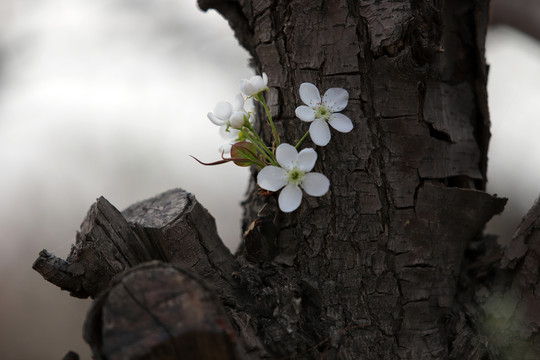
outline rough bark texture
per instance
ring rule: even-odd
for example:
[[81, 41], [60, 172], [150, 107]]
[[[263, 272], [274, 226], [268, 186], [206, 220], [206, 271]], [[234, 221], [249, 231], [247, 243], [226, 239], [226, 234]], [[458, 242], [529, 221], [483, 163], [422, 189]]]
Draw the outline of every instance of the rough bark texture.
[[[298, 212], [279, 219], [278, 254], [273, 267], [279, 269], [277, 275], [264, 278], [274, 294], [272, 317], [253, 319], [253, 325], [273, 356], [317, 358], [323, 353], [329, 358], [386, 358], [439, 359], [451, 356], [453, 338], [448, 323], [453, 311], [460, 268], [466, 247], [480, 234], [486, 220], [503, 209], [504, 201], [484, 194], [489, 125], [486, 97], [486, 67], [483, 55], [488, 9], [487, 1], [341, 1], [237, 1], [243, 16], [227, 17], [238, 33], [247, 26], [252, 32], [252, 41], [242, 41], [253, 56], [257, 72], [267, 72], [271, 87], [267, 100], [282, 132], [291, 143], [306, 130], [306, 125], [295, 119], [294, 110], [300, 103], [298, 88], [302, 82], [312, 82], [322, 90], [332, 87], [343, 87], [349, 91], [350, 100], [345, 113], [353, 119], [355, 129], [349, 134], [332, 133], [333, 139], [327, 147], [317, 149], [321, 161], [318, 170], [328, 175], [332, 184], [330, 193], [322, 198], [307, 198]], [[256, 196], [256, 186], [252, 181], [251, 196], [246, 203], [246, 223], [252, 220], [264, 200]], [[213, 6], [214, 2], [199, 1], [203, 8]], [[324, 346], [312, 347], [326, 339]]]
[[[203, 343], [215, 336], [223, 350], [220, 359], [473, 359], [502, 358], [519, 354], [531, 359], [538, 358], [540, 312], [535, 294], [539, 266], [538, 205], [531, 211], [504, 255], [493, 237], [481, 235], [485, 223], [504, 208], [505, 201], [485, 193], [489, 121], [486, 90], [487, 70], [483, 53], [488, 16], [488, 1], [411, 1], [369, 0], [363, 1], [199, 0], [201, 9], [215, 8], [227, 18], [242, 45], [251, 53], [256, 72], [266, 72], [270, 80], [267, 100], [282, 138], [294, 143], [305, 131], [308, 125], [295, 119], [294, 110], [300, 103], [298, 88], [302, 82], [312, 82], [322, 90], [339, 86], [349, 90], [350, 100], [345, 113], [354, 121], [354, 130], [347, 134], [333, 132], [329, 146], [316, 149], [320, 157], [315, 170], [325, 173], [331, 181], [331, 191], [322, 198], [305, 197], [300, 209], [289, 215], [276, 211], [276, 198], [260, 196], [253, 176], [245, 205], [245, 242], [235, 257], [229, 253], [216, 234], [213, 219], [192, 196], [180, 190], [164, 193], [119, 213], [102, 197], [92, 208], [66, 262], [44, 251], [34, 266], [45, 278], [77, 296], [99, 296], [87, 320], [87, 337], [97, 358], [141, 358], [164, 359], [176, 355], [185, 342], [184, 334], [204, 329]], [[138, 265], [154, 258], [177, 266]], [[178, 318], [177, 326], [162, 326], [167, 313]], [[186, 307], [181, 299], [188, 294], [201, 306]], [[111, 344], [125, 343], [125, 349], [110, 349]], [[261, 129], [263, 137], [270, 138], [269, 129]], [[137, 331], [133, 332], [125, 324], [136, 324]], [[152, 318], [157, 328], [149, 331]]]
[[107, 287], [114, 276], [133, 266], [152, 260], [159, 260], [183, 266], [209, 277], [223, 297], [230, 297], [229, 283], [233, 272], [233, 257], [217, 234], [214, 219], [196, 200], [194, 196], [180, 189], [169, 191], [149, 200], [132, 205], [121, 214], [115, 207], [102, 197], [91, 207], [77, 234], [76, 242], [66, 260], [60, 259], [43, 249], [33, 266], [47, 280], [78, 297], [95, 297]]

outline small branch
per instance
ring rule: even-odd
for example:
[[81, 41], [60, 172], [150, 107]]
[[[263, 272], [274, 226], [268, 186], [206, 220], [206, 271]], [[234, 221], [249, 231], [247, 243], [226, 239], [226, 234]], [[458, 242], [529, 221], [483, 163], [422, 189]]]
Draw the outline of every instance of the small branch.
[[81, 297], [94, 297], [107, 287], [111, 279], [117, 274], [129, 267], [153, 258], [152, 254], [147, 250], [144, 244], [118, 210], [108, 202], [105, 198], [101, 197], [92, 206], [82, 224], [68, 258], [64, 261], [43, 250], [34, 264], [34, 269], [39, 272], [46, 280], [50, 281], [64, 289], [70, 291], [72, 296]]
[[83, 288], [82, 282], [76, 275], [77, 271], [76, 268], [66, 261], [43, 249], [39, 254], [39, 256], [35, 261], [32, 268], [41, 274], [44, 278], [46, 280], [59, 287], [63, 290], [66, 290], [70, 292], [72, 296], [83, 298], [90, 296]]

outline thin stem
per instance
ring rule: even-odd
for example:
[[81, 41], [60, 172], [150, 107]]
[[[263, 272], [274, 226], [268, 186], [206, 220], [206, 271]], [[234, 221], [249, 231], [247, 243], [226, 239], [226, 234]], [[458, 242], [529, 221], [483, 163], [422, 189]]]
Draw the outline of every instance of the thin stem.
[[275, 166], [279, 166], [272, 152], [268, 148], [262, 141], [258, 135], [253, 131], [251, 131], [252, 129], [245, 127], [248, 131], [244, 131], [244, 129], [242, 129], [242, 133], [243, 132], [245, 137], [255, 145], [258, 150], [271, 164]]
[[262, 104], [265, 110], [267, 116], [268, 122], [272, 130], [273, 135], [275, 142], [275, 147], [279, 146], [280, 142], [272, 117], [266, 103], [263, 95], [262, 92], [256, 95], [256, 99], [260, 101]]
[[264, 148], [258, 140], [258, 139], [254, 137], [252, 133], [245, 131], [244, 134], [245, 138], [255, 145], [258, 151], [264, 155], [270, 162], [271, 160], [271, 158], [267, 153]]
[[300, 145], [305, 139], [309, 133], [309, 129], [297, 143], [295, 146], [295, 147], [297, 150]]
[[247, 122], [244, 126], [248, 128], [253, 136], [255, 136], [259, 143], [270, 157], [275, 160], [275, 157], [273, 152], [264, 142], [260, 137], [253, 127], [251, 123]]

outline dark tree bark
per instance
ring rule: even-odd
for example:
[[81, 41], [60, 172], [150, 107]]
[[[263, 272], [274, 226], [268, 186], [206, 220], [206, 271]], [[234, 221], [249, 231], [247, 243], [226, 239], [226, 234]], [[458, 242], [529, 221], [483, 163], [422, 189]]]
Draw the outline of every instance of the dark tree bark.
[[[213, 7], [226, 17], [242, 45], [251, 53], [256, 72], [266, 72], [270, 80], [267, 100], [281, 136], [293, 143], [306, 131], [306, 124], [295, 119], [294, 110], [300, 103], [298, 88], [302, 82], [312, 82], [322, 89], [344, 87], [351, 97], [345, 112], [356, 125], [350, 134], [332, 133], [333, 139], [327, 147], [316, 149], [321, 160], [315, 169], [326, 174], [331, 182], [330, 192], [322, 198], [305, 198], [300, 208], [290, 215], [277, 212], [275, 197], [260, 197], [253, 175], [245, 204], [245, 242], [235, 257], [228, 252], [216, 234], [212, 218], [192, 196], [181, 191], [168, 192], [133, 206], [121, 214], [104, 199], [99, 199], [84, 222], [71, 255], [65, 262], [44, 251], [34, 265], [48, 280], [78, 296], [99, 296], [89, 315], [85, 333], [97, 358], [108, 358], [120, 351], [113, 346], [129, 348], [119, 358], [179, 358], [189, 340], [202, 334], [194, 349], [203, 354], [209, 340], [220, 344], [222, 359], [484, 359], [514, 357], [537, 359], [540, 353], [538, 334], [540, 308], [536, 296], [539, 263], [538, 204], [530, 213], [504, 254], [493, 237], [481, 235], [485, 222], [503, 209], [506, 200], [485, 193], [489, 123], [486, 88], [487, 76], [484, 47], [488, 16], [488, 1], [374, 1], [198, 0], [203, 11]], [[146, 292], [174, 301], [190, 292], [192, 302], [204, 305], [167, 312], [175, 326], [164, 325], [159, 300], [142, 302]], [[133, 335], [124, 325], [135, 320], [140, 312], [151, 314]], [[136, 265], [153, 259], [174, 264], [174, 268], [163, 265]], [[163, 270], [174, 279], [167, 282], [148, 280], [163, 278]], [[261, 129], [263, 137], [270, 139], [269, 129]], [[111, 340], [110, 336], [128, 339], [124, 342]], [[131, 282], [135, 273], [144, 280]], [[133, 306], [122, 303], [128, 295]], [[175, 280], [177, 274], [192, 281]]]

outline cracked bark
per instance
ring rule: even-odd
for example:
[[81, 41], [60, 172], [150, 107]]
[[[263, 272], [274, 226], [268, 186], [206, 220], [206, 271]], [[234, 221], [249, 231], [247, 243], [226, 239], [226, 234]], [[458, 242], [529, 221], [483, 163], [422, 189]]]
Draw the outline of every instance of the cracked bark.
[[[494, 238], [481, 235], [485, 222], [503, 209], [506, 200], [485, 193], [489, 123], [486, 88], [487, 77], [484, 50], [488, 13], [488, 1], [362, 1], [198, 0], [202, 9], [216, 8], [229, 22], [240, 42], [251, 53], [255, 71], [268, 73], [270, 90], [266, 98], [280, 134], [290, 142], [300, 138], [307, 126], [296, 119], [293, 111], [300, 102], [298, 88], [302, 82], [312, 82], [321, 89], [344, 87], [351, 97], [345, 112], [356, 125], [350, 134], [333, 133], [329, 146], [316, 149], [320, 158], [315, 170], [325, 173], [331, 181], [331, 191], [322, 198], [305, 197], [300, 209], [289, 215], [276, 212], [276, 198], [259, 196], [253, 175], [245, 204], [245, 242], [235, 256], [230, 254], [216, 234], [212, 218], [192, 196], [177, 189], [132, 206], [121, 214], [101, 198], [84, 222], [71, 255], [65, 262], [44, 251], [34, 265], [48, 280], [78, 296], [99, 296], [87, 320], [87, 337], [97, 357], [108, 358], [104, 314], [113, 293], [122, 291], [131, 266], [148, 279], [154, 268], [136, 264], [153, 259], [171, 263], [205, 291], [194, 297], [223, 310], [207, 315], [220, 344], [224, 344], [223, 358], [280, 359], [487, 359], [516, 354], [538, 359], [538, 307], [534, 291], [538, 278], [538, 250], [536, 226], [540, 213], [536, 205], [503, 255]], [[197, 331], [197, 323], [182, 317], [204, 313], [200, 308], [190, 314], [169, 312], [182, 324]], [[152, 281], [145, 292], [154, 293], [165, 286]], [[174, 294], [183, 292], [183, 285], [166, 287]], [[160, 351], [147, 358], [167, 358]], [[149, 340], [141, 340], [150, 349], [157, 345]], [[270, 140], [270, 130], [264, 128], [261, 135]], [[177, 338], [169, 329], [165, 341]], [[131, 307], [111, 305], [129, 313]], [[119, 328], [120, 336], [131, 334]], [[145, 328], [151, 338], [155, 333]], [[160, 349], [177, 349], [166, 345]]]

